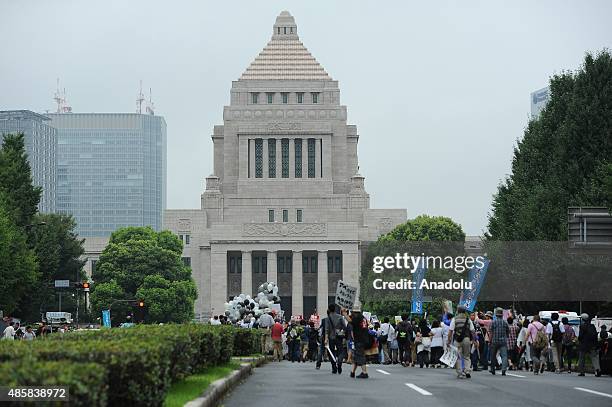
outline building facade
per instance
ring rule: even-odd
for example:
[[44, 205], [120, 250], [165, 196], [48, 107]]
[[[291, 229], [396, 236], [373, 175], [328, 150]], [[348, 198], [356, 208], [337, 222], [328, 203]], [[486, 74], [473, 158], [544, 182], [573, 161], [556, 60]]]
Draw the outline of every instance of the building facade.
[[531, 115], [534, 119], [538, 118], [541, 112], [544, 108], [548, 102], [550, 98], [550, 90], [549, 86], [544, 88], [540, 89], [531, 93], [530, 97], [531, 105], [530, 103], [531, 111]]
[[51, 213], [55, 212], [56, 196], [57, 136], [56, 129], [49, 125], [50, 119], [44, 116], [28, 110], [15, 110], [13, 111], [0, 111], [0, 141], [1, 143], [5, 134], [23, 133], [25, 145], [34, 185], [41, 187], [42, 191], [38, 208], [39, 212]]
[[359, 137], [356, 126], [347, 124], [347, 108], [341, 104], [338, 82], [332, 79], [300, 41], [294, 18], [287, 12], [282, 12], [276, 19], [270, 41], [237, 81], [232, 82], [230, 104], [223, 109], [223, 124], [214, 127], [212, 137], [214, 148], [214, 174], [206, 178], [205, 189], [201, 197], [201, 208], [192, 210], [166, 210], [163, 227], [175, 232], [184, 243], [184, 261], [191, 266], [199, 291], [195, 314], [203, 318], [222, 313], [229, 297], [242, 293], [253, 295], [261, 282], [274, 280], [280, 286], [281, 305], [286, 315], [308, 315], [316, 309], [323, 310], [334, 297], [338, 280], [342, 279], [350, 285], [358, 286], [362, 250], [366, 244], [406, 220], [406, 209], [379, 210], [370, 208], [370, 198], [364, 187], [364, 178], [358, 172], [357, 148]]
[[166, 206], [166, 124], [163, 117], [151, 115], [131, 113], [67, 113], [46, 115], [51, 119], [51, 125], [57, 129], [58, 148], [57, 153], [57, 200], [56, 209], [58, 213], [72, 214], [77, 222], [77, 233], [84, 238], [109, 236], [117, 228], [128, 226], [151, 226], [157, 230], [161, 229], [163, 213]]

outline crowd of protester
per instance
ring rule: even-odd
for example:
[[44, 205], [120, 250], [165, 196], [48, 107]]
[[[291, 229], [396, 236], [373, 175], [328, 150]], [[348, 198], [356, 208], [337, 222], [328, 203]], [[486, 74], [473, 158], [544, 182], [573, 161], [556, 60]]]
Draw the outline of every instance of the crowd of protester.
[[[247, 328], [263, 328], [270, 331], [268, 343], [264, 343], [261, 351], [272, 353], [276, 361], [286, 360], [296, 363], [313, 362], [318, 370], [325, 361], [331, 363], [332, 374], [342, 374], [344, 363], [351, 366], [350, 377], [368, 378], [367, 364], [396, 364], [406, 367], [429, 368], [450, 368], [440, 360], [446, 352], [456, 352], [458, 357], [454, 367], [458, 378], [471, 378], [472, 372], [481, 370], [505, 376], [507, 371], [520, 370], [532, 372], [536, 375], [546, 372], [567, 373], [578, 372], [579, 376], [585, 376], [587, 359], [591, 362], [589, 372], [598, 376], [612, 373], [609, 366], [612, 355], [612, 335], [604, 325], [598, 333], [588, 314], [580, 315], [580, 325], [571, 325], [566, 317], [560, 318], [559, 313], [552, 313], [546, 321], [537, 314], [532, 317], [514, 316], [500, 308], [486, 312], [468, 312], [460, 305], [455, 316], [448, 312], [436, 319], [412, 318], [407, 314], [402, 315], [400, 320], [385, 318], [380, 321], [367, 319], [358, 307], [350, 311], [343, 309], [338, 312], [335, 304], [330, 304], [325, 317], [318, 319], [284, 321], [273, 313], [265, 314], [257, 320], [249, 314], [235, 324]], [[211, 318], [210, 324], [229, 324], [228, 319], [222, 315]]]

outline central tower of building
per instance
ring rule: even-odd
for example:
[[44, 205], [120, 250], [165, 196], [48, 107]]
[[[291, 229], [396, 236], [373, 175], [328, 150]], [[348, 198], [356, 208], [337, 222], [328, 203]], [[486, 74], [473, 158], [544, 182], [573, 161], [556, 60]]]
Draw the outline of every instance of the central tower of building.
[[232, 83], [230, 105], [223, 108], [223, 125], [215, 126], [212, 137], [214, 148], [214, 174], [207, 178], [200, 210], [167, 210], [164, 225], [179, 235], [185, 244], [184, 261], [191, 265], [200, 293], [195, 312], [205, 316], [223, 313], [223, 304], [229, 297], [242, 293], [254, 295], [259, 284], [265, 281], [276, 281], [279, 285], [285, 315], [309, 315], [316, 309], [323, 310], [334, 296], [338, 279], [342, 279], [350, 285], [358, 286], [361, 252], [364, 245], [406, 220], [406, 209], [374, 210], [369, 208], [369, 196], [364, 188], [364, 178], [358, 174], [357, 146], [359, 137], [356, 126], [346, 124], [347, 110], [340, 103], [339, 87], [301, 42], [294, 18], [284, 10], [275, 21], [271, 39], [238, 80]]

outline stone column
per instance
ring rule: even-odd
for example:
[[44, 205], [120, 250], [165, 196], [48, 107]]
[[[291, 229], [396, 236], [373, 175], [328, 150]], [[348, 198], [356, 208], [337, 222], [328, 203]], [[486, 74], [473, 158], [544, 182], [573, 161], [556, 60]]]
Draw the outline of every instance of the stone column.
[[302, 178], [308, 178], [308, 138], [303, 138], [302, 141]]
[[278, 286], [277, 263], [277, 251], [267, 251], [267, 271], [266, 282], [275, 282]]
[[250, 178], [255, 178], [255, 141], [254, 139], [250, 139], [248, 140], [249, 146], [249, 174]]
[[289, 139], [289, 178], [295, 178], [295, 139]]
[[252, 284], [252, 255], [251, 251], [242, 251], [242, 263], [241, 286], [241, 293], [252, 296], [253, 295]]
[[282, 149], [281, 138], [276, 138], [276, 177], [280, 179], [281, 177], [282, 179]]
[[328, 272], [327, 251], [319, 250], [317, 255], [318, 259], [317, 276], [317, 311], [319, 315], [325, 315], [326, 310], [328, 305]]
[[262, 154], [263, 166], [262, 165], [263, 171], [263, 178], [269, 178], [268, 166], [269, 162], [268, 147], [268, 141], [267, 139], [263, 139], [263, 150]]
[[[360, 268], [359, 261], [359, 255], [358, 248], [356, 247], [346, 250], [342, 250], [342, 280], [347, 284], [351, 286], [359, 288], [359, 272]], [[355, 302], [355, 306], [360, 304], [359, 297], [359, 290], [358, 290]]]
[[301, 251], [293, 251], [292, 256], [292, 315], [303, 315], [303, 284], [302, 253]]
[[315, 139], [315, 178], [320, 178], [322, 177], [321, 170], [321, 139]]
[[246, 179], [248, 176], [248, 165], [249, 161], [248, 158], [248, 142], [250, 141], [243, 136], [239, 136], [239, 179]]
[[227, 285], [227, 251], [211, 248], [211, 271], [210, 275], [211, 299], [211, 310], [213, 315], [218, 315], [224, 313], [224, 303], [228, 300]]

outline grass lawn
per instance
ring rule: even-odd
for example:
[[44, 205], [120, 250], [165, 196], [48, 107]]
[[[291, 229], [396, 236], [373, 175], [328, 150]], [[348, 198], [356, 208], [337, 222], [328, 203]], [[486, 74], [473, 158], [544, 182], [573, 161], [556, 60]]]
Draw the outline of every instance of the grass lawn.
[[194, 399], [203, 393], [206, 388], [214, 381], [226, 376], [231, 372], [239, 368], [240, 364], [235, 362], [231, 362], [224, 365], [212, 367], [195, 374], [189, 376], [171, 386], [164, 403], [164, 407], [181, 407], [186, 403]]

